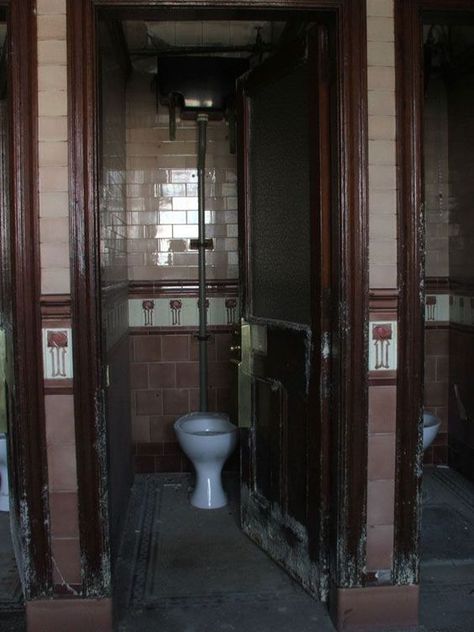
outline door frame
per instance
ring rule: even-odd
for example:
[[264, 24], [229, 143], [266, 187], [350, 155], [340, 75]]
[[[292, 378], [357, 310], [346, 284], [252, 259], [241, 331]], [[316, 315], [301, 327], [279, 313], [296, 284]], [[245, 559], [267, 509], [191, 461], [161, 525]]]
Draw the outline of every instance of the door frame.
[[30, 599], [49, 596], [52, 592], [52, 575], [49, 527], [48, 482], [45, 427], [41, 312], [40, 312], [41, 286], [39, 225], [38, 144], [37, 120], [38, 114], [36, 0], [0, 0], [0, 7], [6, 10], [9, 47], [8, 87], [9, 93], [9, 159], [10, 193], [9, 208], [11, 260], [12, 328], [14, 363], [14, 410], [10, 412], [11, 433], [9, 460], [9, 468], [12, 479], [11, 489], [15, 490], [11, 520], [16, 523], [13, 531], [16, 535], [14, 546], [25, 599]]
[[422, 26], [424, 17], [431, 12], [469, 12], [474, 16], [473, 0], [395, 0], [396, 95], [397, 139], [398, 238], [399, 282], [400, 294], [398, 326], [399, 330], [398, 357], [397, 421], [396, 451], [394, 549], [393, 575], [395, 584], [413, 584], [419, 581], [419, 538], [421, 503], [422, 437], [423, 382], [424, 376], [424, 289], [423, 164], [423, 41]]
[[363, 586], [366, 554], [365, 550], [367, 467], [367, 372], [360, 369], [367, 366], [368, 280], [367, 191], [367, 69], [366, 0], [123, 0], [67, 0], [68, 23], [70, 166], [72, 302], [76, 434], [80, 537], [84, 596], [107, 595], [110, 590], [107, 498], [107, 469], [103, 412], [103, 387], [100, 360], [98, 216], [97, 201], [97, 102], [95, 29], [97, 10], [108, 9], [127, 17], [155, 17], [160, 9], [166, 10], [167, 19], [182, 17], [204, 19], [217, 11], [227, 19], [270, 12], [319, 11], [331, 17], [335, 26], [338, 64], [337, 88], [338, 182], [340, 209], [340, 226], [337, 236], [340, 276], [340, 286], [333, 302], [337, 307], [334, 360], [337, 383], [333, 396], [335, 421], [327, 445], [331, 453], [331, 486], [328, 492], [328, 565], [331, 584], [341, 587]]

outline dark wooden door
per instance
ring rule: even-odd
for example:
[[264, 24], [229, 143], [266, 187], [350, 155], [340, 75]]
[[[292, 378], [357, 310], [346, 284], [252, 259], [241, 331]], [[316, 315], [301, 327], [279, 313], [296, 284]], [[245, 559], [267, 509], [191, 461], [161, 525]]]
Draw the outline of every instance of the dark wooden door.
[[331, 280], [331, 142], [331, 92], [329, 78], [328, 35], [325, 25], [312, 25], [305, 36], [251, 71], [239, 81], [240, 123], [240, 197], [243, 324], [239, 415], [242, 434], [241, 520], [244, 531], [313, 594], [322, 594], [327, 580], [326, 528], [328, 504], [329, 454], [328, 424], [331, 345], [329, 316]]

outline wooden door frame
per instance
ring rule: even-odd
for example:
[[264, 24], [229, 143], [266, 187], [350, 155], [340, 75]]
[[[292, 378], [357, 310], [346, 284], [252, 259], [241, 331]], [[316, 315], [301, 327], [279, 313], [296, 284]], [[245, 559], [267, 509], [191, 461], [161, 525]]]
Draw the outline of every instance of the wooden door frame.
[[48, 485], [43, 384], [42, 331], [40, 305], [41, 290], [39, 230], [38, 151], [37, 119], [38, 115], [36, 5], [35, 0], [0, 0], [0, 6], [6, 8], [9, 45], [8, 89], [9, 93], [9, 149], [11, 261], [12, 323], [14, 366], [14, 410], [10, 412], [11, 431], [14, 436], [15, 453], [9, 456], [14, 461], [13, 476], [18, 498], [14, 498], [13, 518], [17, 530], [16, 552], [25, 598], [30, 599], [49, 596], [52, 591], [52, 576], [49, 526]]
[[334, 343], [337, 384], [334, 394], [334, 415], [336, 419], [328, 445], [332, 462], [332, 484], [328, 517], [331, 556], [328, 561], [332, 583], [337, 586], [362, 586], [365, 563], [367, 460], [367, 372], [360, 369], [367, 366], [368, 276], [367, 199], [367, 151], [366, 0], [181, 0], [68, 0], [69, 105], [72, 292], [72, 318], [74, 347], [75, 407], [80, 535], [84, 595], [94, 596], [110, 594], [107, 501], [107, 471], [100, 358], [99, 295], [99, 272], [96, 150], [97, 116], [95, 28], [96, 12], [101, 9], [112, 9], [128, 17], [149, 17], [164, 8], [169, 20], [186, 10], [187, 16], [204, 18], [217, 10], [225, 12], [225, 18], [274, 11], [276, 16], [286, 11], [321, 11], [332, 15], [337, 29], [338, 76], [337, 81], [339, 165], [340, 230], [337, 239], [340, 256], [340, 285], [338, 295], [333, 297], [337, 327]]
[[423, 378], [424, 374], [424, 273], [423, 180], [423, 41], [422, 26], [424, 17], [431, 12], [469, 12], [474, 16], [473, 0], [395, 0], [396, 91], [398, 188], [398, 200], [399, 286], [400, 290], [399, 319], [397, 420], [395, 502], [394, 563], [393, 568], [394, 584], [410, 584], [419, 582], [419, 553], [418, 548], [421, 502]]

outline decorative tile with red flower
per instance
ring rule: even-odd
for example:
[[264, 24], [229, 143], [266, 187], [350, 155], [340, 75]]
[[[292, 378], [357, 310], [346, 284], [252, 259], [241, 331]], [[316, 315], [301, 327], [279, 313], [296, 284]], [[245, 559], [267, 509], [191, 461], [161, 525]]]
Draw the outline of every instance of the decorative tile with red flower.
[[67, 328], [48, 328], [43, 330], [43, 357], [44, 375], [45, 379], [60, 380], [73, 378], [71, 329]]
[[397, 325], [396, 321], [382, 322], [377, 322], [371, 321], [369, 333], [369, 370], [376, 371], [396, 370], [397, 366]]

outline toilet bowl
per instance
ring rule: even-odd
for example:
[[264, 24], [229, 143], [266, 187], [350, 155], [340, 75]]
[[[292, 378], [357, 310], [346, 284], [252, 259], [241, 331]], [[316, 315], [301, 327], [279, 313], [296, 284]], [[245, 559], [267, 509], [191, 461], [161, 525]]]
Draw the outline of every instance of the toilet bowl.
[[7, 441], [5, 433], [0, 433], [0, 511], [9, 512], [9, 489], [8, 480], [7, 457]]
[[196, 471], [196, 485], [190, 499], [193, 506], [204, 509], [215, 509], [227, 505], [227, 498], [222, 486], [221, 474], [224, 463], [236, 447], [237, 441], [237, 427], [230, 422], [228, 415], [217, 413], [194, 412], [181, 417], [175, 422], [174, 427], [180, 446], [193, 464]]
[[441, 424], [441, 420], [433, 414], [425, 411], [423, 413], [423, 450], [426, 450], [431, 444], [434, 440], [439, 430]]

